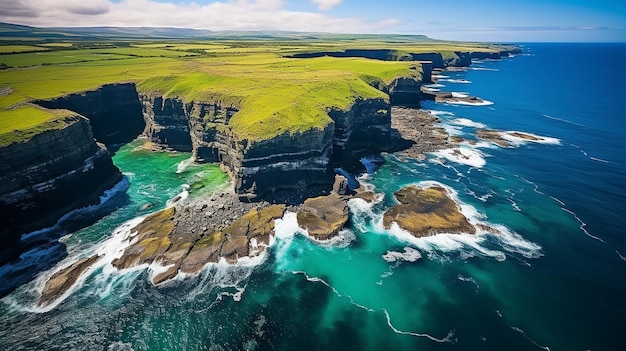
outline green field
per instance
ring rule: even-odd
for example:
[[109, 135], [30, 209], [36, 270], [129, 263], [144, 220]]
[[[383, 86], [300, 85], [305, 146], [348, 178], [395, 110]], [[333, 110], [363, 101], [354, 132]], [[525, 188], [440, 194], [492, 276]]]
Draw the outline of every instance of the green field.
[[237, 37], [200, 40], [178, 39], [101, 39], [97, 41], [64, 37], [57, 40], [25, 37], [22, 44], [15, 38], [0, 43], [0, 86], [0, 134], [14, 134], [13, 138], [4, 135], [3, 140], [19, 140], [17, 130], [32, 129], [37, 123], [44, 124], [61, 115], [33, 107], [28, 102], [37, 99], [49, 99], [76, 92], [96, 89], [103, 84], [122, 82], [135, 82], [140, 93], [181, 99], [187, 102], [198, 101], [232, 106], [240, 110], [229, 123], [236, 136], [254, 141], [266, 139], [285, 132], [296, 133], [313, 128], [322, 128], [330, 122], [327, 112], [330, 108], [348, 109], [358, 98], [388, 98], [385, 93], [373, 87], [381, 82], [388, 84], [398, 77], [421, 78], [421, 67], [418, 62], [404, 61], [385, 61], [360, 58], [337, 58], [323, 57], [307, 59], [295, 59], [288, 56], [295, 53], [352, 49], [392, 49], [391, 59], [400, 59], [410, 53], [439, 51], [447, 58], [456, 51], [488, 51], [494, 49], [488, 45], [436, 41], [417, 36], [372, 36], [322, 35], [316, 36], [284, 35], [274, 38], [249, 38], [242, 34]]

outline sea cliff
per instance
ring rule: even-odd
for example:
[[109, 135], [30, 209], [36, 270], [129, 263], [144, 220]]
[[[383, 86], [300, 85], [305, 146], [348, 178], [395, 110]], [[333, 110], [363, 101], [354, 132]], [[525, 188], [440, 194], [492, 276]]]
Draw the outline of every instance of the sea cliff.
[[109, 153], [104, 145], [96, 143], [89, 121], [85, 117], [75, 114], [52, 121], [58, 125], [19, 142], [15, 142], [0, 148], [0, 220], [3, 224], [1, 231], [1, 249], [7, 248], [18, 242], [21, 234], [52, 225], [63, 215], [73, 209], [98, 202], [99, 196], [106, 189], [111, 187], [121, 179], [121, 173], [112, 162]]
[[118, 84], [106, 84], [97, 89], [88, 91], [71, 94], [48, 100], [37, 100], [33, 103], [49, 109], [65, 109], [73, 111], [87, 118], [90, 124], [96, 140], [108, 146], [130, 142], [143, 132], [144, 122], [142, 118], [141, 107], [134, 83], [120, 83]]
[[[237, 99], [224, 100], [224, 94], [212, 98], [191, 98], [166, 90], [162, 92], [150, 84], [120, 83], [103, 85], [99, 88], [44, 100], [33, 100], [37, 105], [52, 109], [67, 109], [77, 112], [76, 116], [67, 120], [67, 127], [43, 132], [29, 139], [2, 148], [2, 185], [0, 192], [8, 224], [3, 232], [11, 232], [12, 242], [19, 233], [49, 225], [69, 210], [96, 201], [101, 192], [121, 178], [103, 145], [96, 144], [94, 139], [110, 148], [133, 139], [142, 133], [158, 145], [180, 151], [192, 151], [195, 162], [219, 162], [232, 177], [235, 191], [239, 198], [251, 201], [271, 200], [281, 192], [300, 192], [303, 200], [313, 194], [305, 190], [315, 188], [327, 193], [332, 186], [336, 168], [355, 163], [363, 156], [402, 148], [397, 144], [408, 145], [406, 140], [399, 140], [391, 122], [391, 106], [418, 107], [423, 95], [421, 84], [429, 81], [432, 70], [448, 67], [468, 66], [472, 59], [496, 58], [520, 52], [516, 48], [504, 47], [500, 51], [470, 52], [445, 50], [441, 52], [411, 52], [381, 49], [349, 49], [338, 52], [317, 52], [291, 55], [292, 59], [326, 56], [364, 58], [382, 61], [409, 61], [402, 72], [384, 78], [359, 72], [358, 79], [348, 84], [352, 96], [341, 96], [341, 104], [328, 99], [328, 105], [318, 103], [290, 112], [310, 114], [304, 118], [316, 118], [316, 122], [308, 128], [293, 129], [276, 127], [277, 132], [266, 138], [251, 137], [231, 123], [241, 109]], [[264, 119], [251, 113], [248, 105], [246, 118], [262, 124]], [[160, 88], [172, 79], [154, 79]], [[342, 84], [347, 81], [342, 79], [331, 84]], [[261, 124], [251, 124], [248, 131]], [[70, 181], [80, 185], [68, 187]], [[321, 110], [310, 111], [311, 107]]]

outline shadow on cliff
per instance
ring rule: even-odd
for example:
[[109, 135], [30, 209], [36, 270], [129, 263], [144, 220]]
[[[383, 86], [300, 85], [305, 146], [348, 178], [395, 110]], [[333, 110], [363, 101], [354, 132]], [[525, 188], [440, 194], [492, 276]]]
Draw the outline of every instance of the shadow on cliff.
[[33, 103], [49, 109], [67, 109], [78, 113], [88, 118], [96, 140], [106, 145], [110, 152], [115, 152], [123, 145], [133, 140], [142, 133], [145, 127], [140, 100], [135, 85], [131, 83], [121, 83], [104, 85], [96, 90], [72, 94], [49, 100], [37, 100]]
[[67, 235], [71, 235], [80, 230], [92, 226], [101, 219], [111, 214], [121, 207], [127, 205], [130, 201], [127, 191], [130, 184], [127, 178], [123, 177], [120, 182], [101, 197], [100, 203], [73, 210], [66, 214], [53, 226], [22, 235], [20, 242], [16, 245], [5, 248], [0, 251], [0, 298], [5, 297], [20, 286], [33, 280], [42, 272], [50, 269], [68, 256], [67, 246], [58, 240]]

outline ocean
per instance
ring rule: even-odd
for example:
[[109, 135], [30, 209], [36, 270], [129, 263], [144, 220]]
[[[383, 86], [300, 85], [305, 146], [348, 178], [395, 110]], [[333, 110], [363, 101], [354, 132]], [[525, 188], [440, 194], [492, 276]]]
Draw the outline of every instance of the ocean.
[[[105, 261], [92, 269], [62, 301], [42, 310], [35, 303], [47, 277], [77, 259], [97, 252], [112, 258], [120, 249], [122, 236], [145, 215], [164, 206], [176, 196], [205, 196], [228, 185], [227, 177], [215, 165], [192, 165], [189, 154], [147, 151], [141, 139], [120, 148], [113, 160], [125, 174], [125, 181], [105, 197], [109, 207], [99, 216], [97, 208], [79, 210], [65, 219], [68, 224], [90, 219], [87, 227], [69, 233], [65, 224], [29, 236], [52, 237], [51, 241], [24, 254], [21, 261], [0, 267], [0, 283], [17, 287], [0, 301], [0, 348], [8, 350], [524, 350], [625, 350], [626, 346], [626, 113], [626, 69], [626, 44], [530, 44], [522, 44], [524, 54], [493, 61], [476, 61], [468, 71], [445, 72], [438, 89], [477, 96], [492, 103], [475, 106], [423, 102], [423, 108], [434, 112], [449, 133], [469, 140], [459, 146], [468, 157], [460, 158], [449, 152], [431, 153], [423, 162], [388, 154], [380, 170], [359, 177], [362, 184], [381, 194], [378, 202], [350, 201], [351, 222], [332, 243], [315, 243], [300, 231], [291, 212], [276, 223], [276, 238], [264, 257], [233, 265], [211, 264], [196, 276], [183, 276], [156, 288], [147, 281], [151, 266], [120, 272]], [[398, 229], [383, 230], [381, 213], [395, 203], [392, 193], [409, 184], [440, 185], [449, 190], [470, 221], [480, 221], [500, 230], [501, 234], [445, 235], [416, 239]], [[523, 132], [542, 137], [539, 142], [512, 138], [513, 146], [506, 149], [476, 138], [475, 131], [482, 128]]]

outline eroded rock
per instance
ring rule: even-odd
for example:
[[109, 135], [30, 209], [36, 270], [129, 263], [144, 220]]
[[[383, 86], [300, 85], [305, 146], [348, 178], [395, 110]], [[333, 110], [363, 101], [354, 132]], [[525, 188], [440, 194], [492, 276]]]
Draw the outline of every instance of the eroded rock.
[[65, 268], [52, 275], [50, 279], [46, 283], [42, 291], [42, 293], [38, 301], [38, 305], [44, 307], [53, 302], [70, 289], [76, 282], [80, 276], [98, 260], [100, 256], [95, 255], [88, 258], [84, 258], [77, 261]]
[[414, 185], [410, 185], [394, 193], [395, 197], [401, 203], [394, 206], [384, 213], [383, 222], [385, 228], [389, 229], [394, 221], [401, 228], [407, 231], [416, 237], [424, 237], [444, 233], [466, 233], [475, 234], [476, 230], [468, 221], [466, 217], [461, 213], [458, 205], [449, 196], [445, 188], [438, 186], [434, 186], [427, 188], [421, 188]]
[[[266, 205], [252, 208], [246, 214], [227, 225], [223, 225], [220, 218], [213, 219], [216, 223], [210, 224], [202, 214], [192, 213], [172, 207], [155, 213], [147, 217], [131, 231], [136, 233], [136, 242], [127, 248], [120, 258], [111, 262], [117, 269], [127, 269], [138, 265], [156, 263], [166, 268], [166, 270], [152, 277], [152, 284], [158, 284], [173, 278], [181, 271], [185, 273], [195, 273], [201, 270], [207, 263], [216, 262], [223, 258], [232, 263], [243, 256], [257, 256], [267, 246], [274, 229], [274, 220], [283, 217], [285, 205]], [[237, 205], [245, 206], [239, 203], [224, 206], [224, 203], [218, 203], [231, 211], [241, 211]], [[226, 201], [233, 199], [230, 195], [219, 198]], [[203, 226], [198, 227], [198, 223], [207, 223]], [[196, 227], [204, 230], [192, 230]]]
[[335, 193], [332, 193], [326, 196], [323, 196], [307, 199], [304, 203], [302, 207], [297, 213], [298, 224], [301, 228], [306, 229], [311, 236], [319, 240], [326, 240], [331, 238], [336, 235], [343, 227], [348, 220], [348, 212], [347, 198], [342, 197]]

